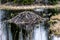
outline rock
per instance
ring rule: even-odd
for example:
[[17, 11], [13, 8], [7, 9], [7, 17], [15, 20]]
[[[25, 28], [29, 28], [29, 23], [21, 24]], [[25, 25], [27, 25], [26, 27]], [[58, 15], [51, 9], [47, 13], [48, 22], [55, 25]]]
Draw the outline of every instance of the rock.
[[51, 26], [50, 29], [54, 35], [58, 36], [59, 34], [60, 36], [60, 14], [54, 16], [52, 16], [50, 20], [56, 23], [53, 24], [49, 26]]
[[56, 19], [60, 20], [60, 14], [54, 16], [52, 16], [51, 19]]

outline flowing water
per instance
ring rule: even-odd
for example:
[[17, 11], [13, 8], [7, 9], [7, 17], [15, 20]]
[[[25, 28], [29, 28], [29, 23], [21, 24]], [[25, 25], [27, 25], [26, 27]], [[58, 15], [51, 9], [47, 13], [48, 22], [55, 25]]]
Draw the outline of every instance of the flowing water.
[[[43, 24], [39, 24], [35, 26], [37, 27], [34, 28], [34, 39], [32, 40], [48, 40], [48, 37], [47, 32], [44, 27]], [[43, 9], [40, 8], [40, 9], [33, 10], [39, 12], [43, 12], [45, 10]]]
[[6, 27], [5, 23], [2, 22], [2, 20], [4, 17], [4, 11], [0, 10], [0, 40], [7, 40], [7, 34]]
[[48, 40], [47, 36], [46, 32], [47, 33], [45, 29], [44, 30], [44, 26], [42, 26], [39, 24], [40, 25], [36, 25], [36, 27], [34, 29], [34, 40]]
[[60, 37], [54, 35], [52, 38], [52, 40], [60, 40]]
[[[4, 17], [5, 11], [1, 10], [0, 11], [0, 40], [12, 40], [12, 37], [11, 30], [8, 25], [7, 26], [5, 22], [2, 22], [2, 20], [5, 16]], [[34, 29], [34, 34], [33, 32], [34, 36], [33, 34], [33, 40], [48, 40], [48, 35], [46, 30], [43, 25], [44, 24], [39, 24], [35, 26]], [[19, 32], [19, 40], [23, 40], [22, 34], [23, 36], [22, 32], [23, 31]], [[54, 36], [53, 36], [51, 40], [60, 40], [60, 37]]]
[[12, 36], [11, 34], [10, 27], [9, 29], [7, 23], [2, 21], [5, 17], [5, 11], [1, 10], [0, 11], [0, 40], [12, 40]]
[[8, 30], [9, 40], [12, 40], [12, 36], [11, 29], [10, 27], [12, 26], [8, 25], [10, 26], [6, 25], [8, 26]]

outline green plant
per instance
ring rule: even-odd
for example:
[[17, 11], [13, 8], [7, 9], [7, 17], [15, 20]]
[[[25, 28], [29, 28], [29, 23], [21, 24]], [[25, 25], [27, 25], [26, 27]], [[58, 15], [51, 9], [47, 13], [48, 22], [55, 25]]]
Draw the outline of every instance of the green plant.
[[15, 0], [12, 2], [17, 3], [18, 3], [18, 0]]
[[51, 4], [54, 5], [52, 4], [57, 4], [58, 2], [58, 0], [48, 0], [50, 5]]
[[14, 0], [14, 3], [22, 4], [26, 5], [27, 4], [31, 4], [35, 1], [33, 0]]
[[9, 0], [6, 1], [8, 2]]
[[52, 15], [56, 15], [59, 14], [58, 9], [56, 8], [54, 9], [48, 9], [48, 13], [52, 13]]
[[21, 3], [24, 4], [32, 4], [34, 0], [21, 0]]

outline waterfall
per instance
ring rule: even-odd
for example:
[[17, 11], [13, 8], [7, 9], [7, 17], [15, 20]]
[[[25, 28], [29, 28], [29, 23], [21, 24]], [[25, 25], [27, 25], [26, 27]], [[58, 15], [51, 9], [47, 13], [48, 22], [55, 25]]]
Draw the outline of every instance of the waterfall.
[[[44, 28], [43, 23], [44, 25], [44, 22], [41, 24], [36, 25], [36, 27], [34, 27], [34, 36], [33, 40], [48, 40], [48, 37], [47, 32]], [[36, 9], [33, 11], [39, 12], [39, 13], [44, 11], [44, 9], [42, 8], [38, 9]], [[44, 0], [46, 1], [48, 0]], [[46, 10], [46, 12], [47, 12], [47, 11]]]
[[47, 33], [45, 29], [44, 30], [44, 26], [42, 26], [40, 24], [36, 25], [36, 27], [34, 29], [34, 39], [32, 40], [48, 40], [47, 37]]
[[12, 36], [11, 31], [7, 23], [2, 21], [3, 19], [4, 21], [5, 15], [5, 11], [1, 10], [0, 11], [0, 40], [12, 40]]
[[4, 11], [0, 10], [0, 40], [7, 40], [7, 35], [6, 26], [4, 22], [2, 22], [2, 20], [4, 17]]

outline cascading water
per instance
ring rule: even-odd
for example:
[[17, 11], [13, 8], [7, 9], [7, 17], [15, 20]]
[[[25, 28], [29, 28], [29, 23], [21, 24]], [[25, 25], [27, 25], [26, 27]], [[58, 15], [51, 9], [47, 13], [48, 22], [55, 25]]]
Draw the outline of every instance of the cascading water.
[[34, 39], [32, 40], [48, 40], [47, 36], [47, 32], [46, 31], [44, 28], [45, 27], [41, 25], [40, 24], [36, 25], [36, 27], [34, 29]]
[[5, 23], [2, 22], [2, 20], [4, 17], [4, 11], [0, 10], [0, 40], [7, 40], [7, 34], [6, 27]]
[[6, 22], [1, 21], [4, 20], [5, 16], [5, 11], [1, 10], [0, 11], [0, 40], [12, 40], [11, 30], [10, 29]]
[[[43, 27], [44, 22], [41, 24], [36, 25], [36, 27], [34, 29], [34, 39], [32, 40], [48, 40], [48, 37], [47, 32], [44, 27], [44, 25]], [[43, 12], [45, 10], [41, 8], [40, 9], [36, 9], [33, 11], [39, 12]]]
[[8, 30], [9, 40], [12, 40], [12, 36], [11, 29], [10, 27], [12, 26], [8, 25], [10, 26], [6, 25], [8, 26]]

